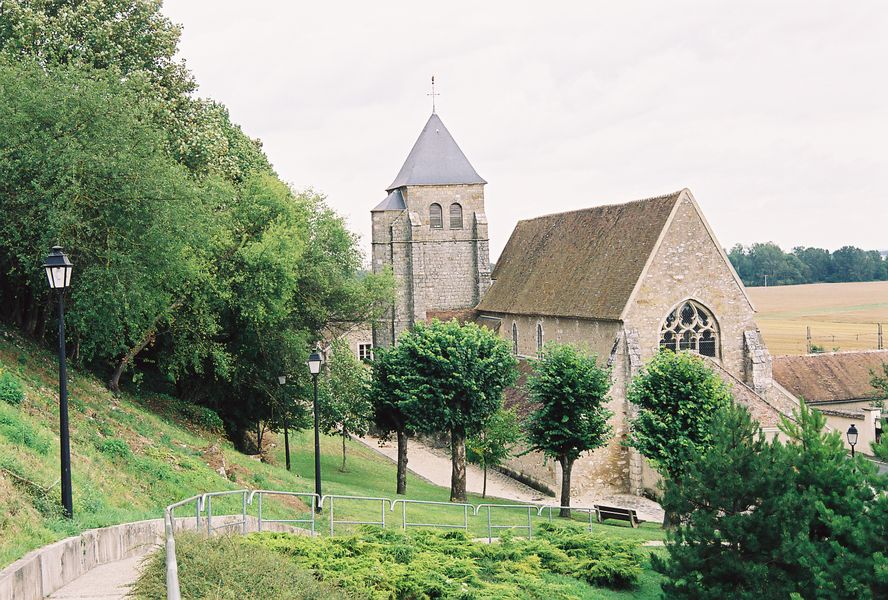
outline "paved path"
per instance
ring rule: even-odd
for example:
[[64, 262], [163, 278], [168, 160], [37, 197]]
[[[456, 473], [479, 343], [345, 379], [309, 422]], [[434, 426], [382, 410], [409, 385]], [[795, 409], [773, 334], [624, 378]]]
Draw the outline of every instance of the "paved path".
[[138, 577], [140, 565], [145, 556], [137, 556], [109, 563], [96, 567], [57, 591], [49, 597], [50, 599], [105, 600], [120, 600], [125, 598], [131, 586]]
[[[408, 470], [434, 484], [449, 488], [451, 483], [451, 461], [449, 456], [440, 450], [428, 446], [414, 439], [408, 441]], [[548, 496], [496, 471], [488, 470], [487, 495], [526, 502], [546, 502]], [[371, 436], [357, 439], [372, 449], [376, 450], [393, 461], [397, 462], [397, 445], [394, 441], [380, 444], [378, 439]], [[467, 463], [466, 488], [468, 492], [481, 494], [483, 486], [483, 471], [475, 465]]]
[[[445, 487], [450, 487], [451, 464], [449, 455], [442, 450], [430, 447], [415, 439], [410, 439], [408, 443], [408, 470], [433, 483]], [[646, 498], [614, 492], [606, 489], [585, 492], [572, 500], [571, 504], [575, 506], [590, 506], [595, 503], [635, 509], [640, 519], [647, 521], [663, 522], [663, 509], [655, 502]], [[487, 494], [491, 496], [524, 502], [553, 504], [555, 499], [529, 487], [501, 473], [490, 470], [488, 474]], [[397, 446], [395, 442], [391, 442], [380, 444], [378, 439], [371, 436], [357, 439], [372, 449], [376, 450], [393, 461], [397, 461]], [[467, 491], [480, 494], [483, 482], [483, 472], [478, 466], [467, 464]]]

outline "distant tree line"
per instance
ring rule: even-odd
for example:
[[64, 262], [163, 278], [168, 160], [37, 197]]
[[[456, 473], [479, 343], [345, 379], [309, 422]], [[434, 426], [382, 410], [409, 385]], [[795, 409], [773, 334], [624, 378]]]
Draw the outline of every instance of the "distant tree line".
[[851, 246], [845, 246], [833, 252], [821, 248], [807, 247], [796, 247], [790, 252], [785, 252], [776, 244], [769, 242], [752, 244], [751, 246], [735, 245], [728, 254], [729, 258], [745, 285], [750, 286], [803, 284], [807, 283], [881, 281], [888, 280], [888, 259], [876, 250], [867, 251]]
[[[357, 238], [317, 192], [293, 190], [276, 175], [259, 142], [247, 136], [218, 101], [194, 97], [195, 82], [183, 64], [174, 58], [181, 31], [162, 14], [156, 0], [30, 1], [5, 2], [0, 13], [0, 256], [0, 318], [38, 339], [54, 339], [55, 306], [39, 266], [52, 245], [62, 245], [76, 264], [67, 315], [69, 354], [77, 364], [103, 374], [113, 391], [123, 386], [147, 386], [218, 410], [235, 440], [245, 440], [245, 433], [279, 426], [285, 414], [301, 410], [295, 399], [307, 397], [308, 375], [304, 358], [332, 325], [371, 321], [389, 304], [393, 286], [391, 276], [362, 273]], [[276, 383], [280, 374], [292, 375], [285, 390]]]

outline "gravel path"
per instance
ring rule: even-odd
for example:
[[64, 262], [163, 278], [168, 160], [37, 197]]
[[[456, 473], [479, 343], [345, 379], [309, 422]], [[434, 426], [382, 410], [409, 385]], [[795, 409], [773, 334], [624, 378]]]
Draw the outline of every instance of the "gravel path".
[[[408, 470], [426, 480], [444, 487], [450, 487], [451, 471], [451, 464], [449, 455], [439, 449], [431, 447], [415, 439], [410, 439], [408, 443]], [[636, 509], [639, 518], [645, 521], [663, 522], [663, 509], [655, 502], [646, 498], [616, 492], [606, 489], [587, 491], [572, 500], [572, 505], [586, 507], [597, 504]], [[557, 504], [555, 499], [529, 487], [501, 473], [490, 470], [488, 474], [487, 495], [522, 502], [542, 504]], [[395, 442], [381, 443], [379, 439], [371, 436], [356, 438], [370, 448], [375, 450], [393, 461], [397, 461], [397, 446]], [[480, 468], [471, 464], [467, 464], [467, 491], [480, 494], [482, 490], [483, 474]]]

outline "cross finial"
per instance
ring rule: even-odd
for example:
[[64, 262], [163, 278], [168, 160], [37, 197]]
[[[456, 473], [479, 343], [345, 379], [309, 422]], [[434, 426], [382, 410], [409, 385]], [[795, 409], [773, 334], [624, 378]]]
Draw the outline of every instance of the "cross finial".
[[441, 94], [435, 93], [435, 79], [434, 74], [431, 78], [431, 93], [426, 96], [431, 96], [432, 100], [432, 114], [435, 114], [436, 111], [435, 106], [435, 97]]

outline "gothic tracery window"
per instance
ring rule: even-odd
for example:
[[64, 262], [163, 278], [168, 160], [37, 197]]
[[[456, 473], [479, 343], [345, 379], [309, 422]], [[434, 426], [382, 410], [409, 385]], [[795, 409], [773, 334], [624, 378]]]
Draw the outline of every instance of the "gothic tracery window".
[[442, 208], [440, 204], [432, 203], [429, 209], [429, 222], [431, 228], [443, 228], [443, 219]]
[[691, 299], [682, 303], [667, 316], [661, 328], [659, 346], [674, 351], [682, 351], [686, 350], [698, 353], [704, 356], [717, 357], [719, 352], [718, 343], [718, 326], [711, 312], [700, 304]]

